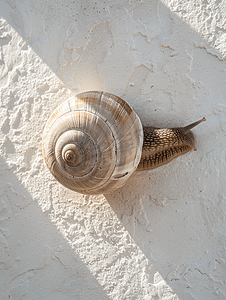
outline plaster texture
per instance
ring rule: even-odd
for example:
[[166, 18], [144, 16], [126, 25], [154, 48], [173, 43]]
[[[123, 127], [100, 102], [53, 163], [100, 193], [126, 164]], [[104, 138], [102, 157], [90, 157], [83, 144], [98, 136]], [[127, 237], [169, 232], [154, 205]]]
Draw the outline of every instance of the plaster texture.
[[[226, 300], [226, 59], [226, 2], [222, 0], [126, 1], [0, 0], [0, 241], [0, 299], [20, 300], [69, 300], [80, 299], [177, 300]], [[205, 116], [208, 120], [194, 129], [197, 149], [156, 170], [134, 175], [123, 188], [108, 195], [86, 196], [68, 190], [55, 181], [44, 164], [41, 149], [42, 132], [46, 122], [53, 110], [63, 101], [79, 92], [88, 90], [104, 90], [122, 97], [132, 105], [144, 124], [160, 127], [170, 127], [186, 125]]]

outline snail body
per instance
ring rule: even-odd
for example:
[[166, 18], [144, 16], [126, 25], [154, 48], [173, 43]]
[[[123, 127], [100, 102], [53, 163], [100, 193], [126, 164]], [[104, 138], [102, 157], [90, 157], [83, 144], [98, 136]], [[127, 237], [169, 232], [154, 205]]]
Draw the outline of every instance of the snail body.
[[47, 166], [55, 178], [63, 185], [72, 190], [85, 194], [96, 194], [109, 193], [123, 186], [136, 170], [139, 171], [150, 170], [167, 163], [174, 158], [187, 152], [195, 148], [193, 135], [190, 129], [205, 120], [203, 119], [183, 128], [164, 129], [160, 129], [152, 127], [143, 127], [139, 118], [128, 103], [122, 99], [112, 94], [104, 92], [95, 91], [82, 93], [63, 102], [53, 113], [50, 117], [45, 127], [43, 137], [43, 155]]
[[188, 152], [193, 149], [195, 151], [197, 150], [195, 146], [195, 140], [193, 135], [190, 130], [202, 122], [206, 120], [204, 117], [202, 119], [189, 125], [184, 127], [168, 128], [164, 129], [152, 127], [143, 127], [144, 135], [144, 139], [141, 159], [137, 171], [141, 171], [150, 170], [154, 169], [168, 163], [175, 158]]

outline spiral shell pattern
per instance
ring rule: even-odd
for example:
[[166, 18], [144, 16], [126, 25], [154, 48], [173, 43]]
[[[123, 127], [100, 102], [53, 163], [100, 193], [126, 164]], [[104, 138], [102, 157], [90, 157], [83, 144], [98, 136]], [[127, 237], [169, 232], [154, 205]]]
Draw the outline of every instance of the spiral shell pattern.
[[97, 194], [108, 193], [124, 185], [125, 183], [135, 171], [140, 161], [142, 151], [143, 139], [143, 131], [141, 123], [138, 117], [127, 102], [120, 98], [112, 94], [104, 92], [95, 91], [82, 93], [63, 102], [53, 113], [49, 119], [45, 127], [43, 137], [43, 155], [47, 166], [52, 174], [61, 184], [70, 189], [83, 194]]

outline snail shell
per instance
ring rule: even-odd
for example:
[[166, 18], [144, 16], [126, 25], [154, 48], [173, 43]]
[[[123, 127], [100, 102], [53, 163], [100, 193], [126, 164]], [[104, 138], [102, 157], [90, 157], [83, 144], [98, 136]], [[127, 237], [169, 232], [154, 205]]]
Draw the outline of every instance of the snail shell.
[[120, 98], [110, 93], [96, 91], [82, 93], [63, 102], [53, 113], [49, 119], [45, 127], [43, 137], [43, 155], [47, 166], [52, 174], [61, 184], [70, 189], [83, 194], [95, 194], [108, 193], [124, 185], [135, 171], [140, 161], [142, 151], [143, 139], [143, 129], [140, 120], [127, 102]]

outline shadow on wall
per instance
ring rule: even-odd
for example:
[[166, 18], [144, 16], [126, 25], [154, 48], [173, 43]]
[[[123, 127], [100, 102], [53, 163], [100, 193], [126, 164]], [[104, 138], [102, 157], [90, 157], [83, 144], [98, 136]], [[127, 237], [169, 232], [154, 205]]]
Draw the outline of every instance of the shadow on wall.
[[[17, 260], [11, 272], [7, 262], [3, 262], [7, 278], [4, 296], [14, 293], [32, 295], [32, 291], [37, 291], [35, 280], [40, 280], [40, 295], [44, 298], [49, 293], [48, 300], [57, 296], [74, 299], [75, 294], [82, 295], [86, 298], [113, 299], [122, 294], [129, 299], [133, 294], [142, 297], [160, 297], [159, 292], [163, 290], [176, 299], [176, 295], [161, 277], [167, 279], [174, 291], [183, 299], [186, 292], [187, 299], [192, 299], [191, 290], [204, 299], [208, 299], [210, 291], [206, 290], [199, 293], [197, 285], [191, 279], [197, 279], [209, 285], [212, 280], [209, 275], [213, 271], [211, 247], [212, 228], [203, 227], [203, 222], [209, 223], [209, 215], [204, 211], [209, 199], [216, 198], [212, 191], [219, 178], [217, 172], [211, 171], [215, 179], [214, 184], [210, 185], [211, 177], [208, 172], [211, 158], [202, 156], [204, 164], [200, 163], [200, 152], [208, 152], [215, 147], [222, 149], [219, 141], [223, 134], [220, 130], [226, 125], [223, 119], [219, 122], [219, 114], [213, 114], [213, 107], [222, 101], [218, 96], [226, 97], [224, 82], [221, 78], [207, 89], [209, 78], [205, 74], [207, 68], [215, 78], [219, 69], [226, 69], [226, 63], [217, 59], [217, 49], [214, 54], [209, 52], [206, 41], [160, 2], [157, 10], [150, 13], [152, 17], [153, 33], [145, 32], [145, 26], [136, 27], [134, 21], [122, 7], [115, 13], [112, 8], [111, 14], [100, 14], [86, 3], [90, 10], [86, 14], [82, 6], [76, 5], [77, 15], [75, 19], [71, 3], [66, 9], [67, 0], [63, 5], [66, 16], [59, 20], [62, 10], [61, 6], [39, 1], [38, 5], [27, 1], [27, 11], [19, 4], [13, 8], [6, 2], [1, 2], [1, 15], [22, 36], [20, 51], [25, 51], [29, 46], [55, 74], [62, 82], [61, 87], [69, 87], [73, 92], [96, 89], [105, 90], [120, 95], [134, 106], [145, 124], [160, 126], [177, 126], [186, 124], [185, 119], [189, 117], [195, 120], [205, 115], [210, 123], [214, 124], [212, 132], [208, 136], [208, 146], [204, 144], [207, 139], [207, 132], [198, 140], [197, 153], [191, 152], [184, 157], [158, 170], [134, 175], [124, 188], [103, 197], [81, 196], [66, 190], [56, 184], [52, 187], [52, 206], [49, 211], [49, 216], [55, 223], [62, 236], [58, 234], [47, 215], [39, 210], [32, 197], [20, 183], [6, 163], [2, 161], [3, 172], [9, 172], [9, 181], [12, 185], [2, 186], [3, 204], [2, 214], [6, 215], [6, 235], [3, 239], [6, 251]], [[127, 23], [133, 34], [124, 41], [117, 38], [118, 32], [117, 21], [122, 31]], [[7, 243], [7, 235], [12, 231], [16, 238], [9, 239], [13, 243], [18, 239], [18, 246]], [[81, 36], [79, 26], [86, 26], [87, 36]], [[42, 88], [42, 93], [48, 97], [50, 86]], [[46, 272], [44, 283], [36, 274]], [[95, 20], [96, 24], [89, 24], [91, 10]], [[23, 228], [15, 229], [17, 224], [23, 223], [21, 219], [26, 220]], [[17, 196], [17, 191], [14, 186], [18, 187], [25, 199]], [[109, 76], [109, 69], [113, 74], [118, 68], [118, 76]], [[9, 210], [15, 218], [9, 223]], [[204, 245], [200, 244], [200, 237], [208, 242]], [[97, 49], [96, 56], [90, 55], [95, 47]], [[43, 248], [43, 255], [40, 255], [40, 240]], [[123, 53], [127, 56], [119, 58], [117, 53]], [[42, 129], [39, 123], [36, 128], [41, 133]], [[201, 178], [207, 173], [205, 183]], [[3, 40], [10, 42], [11, 37], [7, 37]], [[195, 228], [200, 228], [202, 236]], [[149, 283], [154, 276], [154, 284]], [[29, 244], [34, 248], [27, 249]], [[45, 282], [49, 273], [49, 281]], [[48, 287], [43, 288], [48, 282]], [[50, 115], [51, 111], [45, 113]]]
[[14, 167], [10, 167], [6, 164], [5, 160], [0, 157], [0, 176], [5, 178], [0, 180], [0, 224], [1, 254], [0, 261], [1, 271], [0, 280], [1, 284], [0, 299], [38, 299], [49, 300], [60, 299], [64, 300], [85, 299], [109, 299], [109, 298], [78, 256], [71, 248], [65, 238], [51, 222], [48, 214], [41, 211], [40, 207], [14, 174]]
[[[170, 125], [180, 125], [185, 116], [193, 117], [194, 111], [190, 111], [200, 106], [200, 111], [196, 111], [197, 117], [207, 114], [202, 97], [210, 101], [216, 93], [225, 93], [221, 83], [211, 87], [212, 91], [211, 99], [205, 93], [202, 86], [208, 78], [204, 78], [202, 71], [207, 69], [214, 78], [218, 71], [216, 66], [226, 63], [218, 60], [224, 57], [220, 51], [209, 45], [207, 40], [180, 18], [178, 16], [182, 11], [175, 9], [175, 13], [171, 13], [170, 9], [161, 2], [154, 1], [150, 3], [146, 0], [135, 7], [129, 2], [121, 4], [116, 3], [105, 9], [106, 4], [101, 2], [95, 4], [89, 1], [77, 1], [73, 4], [70, 0], [60, 4], [50, 3], [46, 1], [33, 2], [25, 1], [14, 6], [6, 2], [1, 2], [1, 15], [23, 38], [20, 47], [21, 51], [29, 46], [60, 79], [65, 87], [69, 87], [72, 91], [77, 92], [92, 90], [106, 90], [123, 97], [140, 111], [142, 106], [141, 116], [145, 122], [150, 122], [150, 112], [155, 125], [161, 125], [166, 113], [166, 122], [175, 122], [175, 113], [179, 123]], [[195, 95], [196, 104], [193, 109], [190, 104]], [[10, 43], [10, 37], [5, 36], [4, 43]], [[130, 28], [130, 35], [126, 28]], [[149, 103], [152, 98], [154, 103]], [[183, 98], [183, 105], [180, 104]], [[195, 78], [192, 77], [194, 71]], [[135, 99], [139, 100], [136, 104]]]
[[[116, 299], [118, 294], [126, 295], [124, 299], [130, 299], [131, 294], [146, 300], [150, 297], [159, 297], [159, 288], [165, 289], [165, 295], [176, 296], [173, 291], [166, 283], [157, 271], [154, 275], [154, 284], [149, 284], [149, 274], [151, 267], [148, 260], [114, 214], [107, 201], [102, 197], [97, 198], [90, 196], [80, 197], [79, 201], [72, 200], [74, 193], [61, 188], [60, 197], [53, 197], [52, 206], [49, 210], [49, 214], [43, 212], [14, 174], [14, 167], [9, 167], [4, 160], [0, 157], [0, 170], [5, 179], [0, 182], [1, 207], [0, 211], [2, 256], [1, 261], [2, 271], [1, 281], [4, 285], [1, 290], [1, 299], [33, 299], [34, 294], [43, 299], [87, 299]], [[57, 229], [51, 222], [56, 217], [61, 220], [57, 225]], [[128, 284], [133, 286], [131, 293], [131, 288]]]

